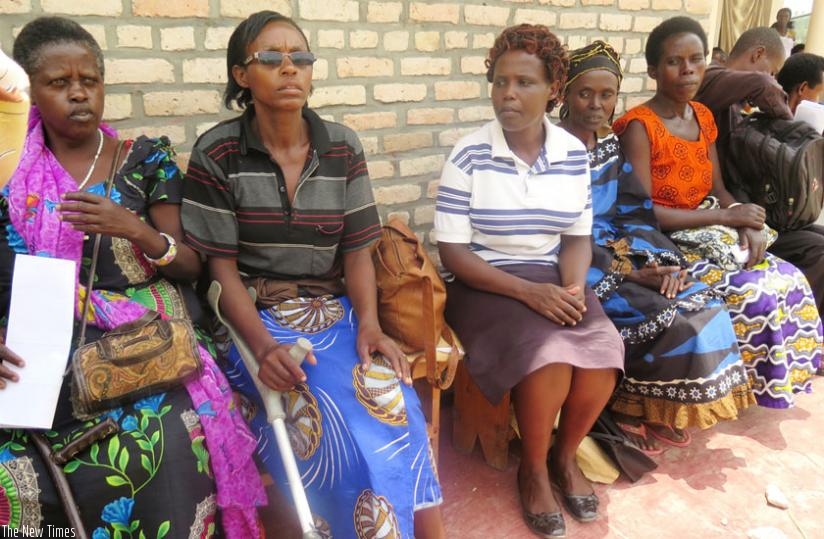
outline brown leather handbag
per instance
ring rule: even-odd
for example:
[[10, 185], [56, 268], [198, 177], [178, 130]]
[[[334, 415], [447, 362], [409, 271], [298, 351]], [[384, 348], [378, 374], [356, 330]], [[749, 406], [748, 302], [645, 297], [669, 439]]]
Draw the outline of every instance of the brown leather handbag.
[[[444, 313], [446, 298], [446, 288], [443, 280], [413, 231], [400, 220], [394, 218], [382, 228], [382, 234], [372, 253], [378, 291], [378, 314], [381, 327], [386, 334], [398, 341], [403, 351], [408, 354], [423, 351], [427, 367], [427, 378], [430, 383], [444, 389], [448, 388], [452, 383], [461, 353], [455, 341], [454, 334], [445, 322]], [[437, 345], [441, 338], [452, 347], [445, 368], [441, 369], [437, 364]]]
[[[74, 353], [71, 368], [72, 372], [71, 401], [75, 417], [82, 419], [91, 418], [108, 409], [123, 405], [147, 396], [169, 390], [201, 374], [203, 369], [194, 328], [189, 319], [162, 320], [157, 312], [150, 311], [139, 319], [112, 329], [94, 343], [84, 344], [90, 300], [100, 245], [100, 234], [96, 235], [82, 316], [79, 346]], [[114, 171], [107, 180], [106, 197], [110, 194], [114, 176]]]

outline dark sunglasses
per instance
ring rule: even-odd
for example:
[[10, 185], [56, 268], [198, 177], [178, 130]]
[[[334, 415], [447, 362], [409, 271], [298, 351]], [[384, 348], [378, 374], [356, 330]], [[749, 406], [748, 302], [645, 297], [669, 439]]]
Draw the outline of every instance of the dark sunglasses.
[[266, 50], [255, 52], [244, 60], [243, 66], [246, 66], [255, 59], [262, 64], [266, 65], [279, 66], [283, 63], [285, 57], [288, 57], [294, 65], [299, 67], [310, 66], [316, 61], [316, 57], [312, 52], [306, 51], [296, 51], [288, 53], [277, 51]]

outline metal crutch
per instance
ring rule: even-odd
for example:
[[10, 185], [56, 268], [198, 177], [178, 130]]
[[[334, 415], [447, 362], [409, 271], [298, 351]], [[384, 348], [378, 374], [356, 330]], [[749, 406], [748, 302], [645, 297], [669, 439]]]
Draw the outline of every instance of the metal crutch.
[[[262, 383], [257, 376], [259, 366], [249, 347], [229, 322], [223, 318], [219, 308], [219, 299], [223, 288], [218, 281], [212, 281], [208, 291], [208, 300], [219, 322], [225, 326], [259, 393], [267, 413], [267, 419], [272, 425], [302, 532], [303, 539], [321, 539], [315, 528], [314, 521], [302, 483], [285, 424], [286, 415], [283, 406], [281, 393], [270, 388]], [[306, 339], [300, 337], [290, 351], [290, 355], [300, 364], [313, 345]], [[255, 299], [255, 290], [249, 289], [250, 295]]]

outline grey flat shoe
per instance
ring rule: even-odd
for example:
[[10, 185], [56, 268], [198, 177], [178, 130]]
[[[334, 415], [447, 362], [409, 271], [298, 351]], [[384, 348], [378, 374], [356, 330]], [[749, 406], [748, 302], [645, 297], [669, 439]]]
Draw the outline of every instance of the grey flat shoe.
[[531, 513], [524, 511], [523, 516], [530, 530], [539, 535], [546, 538], [562, 538], [566, 536], [566, 527], [562, 513], [558, 512]]

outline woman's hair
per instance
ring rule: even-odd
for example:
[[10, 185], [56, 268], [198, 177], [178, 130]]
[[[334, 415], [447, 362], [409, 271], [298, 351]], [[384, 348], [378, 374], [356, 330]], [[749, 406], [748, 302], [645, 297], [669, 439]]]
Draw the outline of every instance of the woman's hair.
[[282, 22], [291, 25], [299, 32], [306, 42], [307, 50], [309, 50], [309, 44], [302, 30], [294, 20], [278, 12], [265, 10], [253, 14], [239, 24], [230, 37], [227, 49], [227, 83], [224, 92], [224, 103], [227, 108], [232, 109], [234, 103], [243, 110], [252, 100], [251, 90], [242, 87], [234, 80], [233, 66], [243, 66], [244, 60], [248, 57], [247, 50], [248, 45], [256, 39], [260, 33], [269, 23]]
[[[485, 62], [487, 69], [487, 80], [492, 83], [495, 64], [501, 55], [511, 50], [522, 50], [539, 58], [545, 66], [545, 76], [549, 82], [559, 82], [559, 90], [564, 85], [569, 65], [569, 61], [566, 49], [557, 37], [546, 26], [540, 25], [521, 24], [507, 28], [497, 37], [491, 49]], [[547, 103], [546, 111], [550, 113], [561, 100], [560, 91], [558, 96]]]
[[42, 53], [45, 48], [54, 45], [73, 43], [86, 47], [95, 57], [101, 78], [104, 74], [104, 64], [102, 51], [98, 43], [90, 33], [77, 23], [67, 18], [50, 16], [37, 18], [24, 26], [15, 40], [13, 46], [13, 58], [26, 72], [30, 77], [41, 67]]
[[805, 81], [811, 87], [821, 84], [824, 79], [824, 58], [815, 54], [809, 53], [796, 53], [787, 59], [780, 71], [776, 74], [776, 79], [788, 95]]
[[679, 34], [687, 33], [696, 35], [701, 40], [705, 56], [709, 53], [708, 41], [706, 33], [700, 23], [691, 18], [678, 16], [668, 19], [664, 21], [654, 28], [648, 37], [645, 49], [645, 55], [648, 66], [657, 66], [661, 58], [662, 52], [663, 42], [670, 37]]

